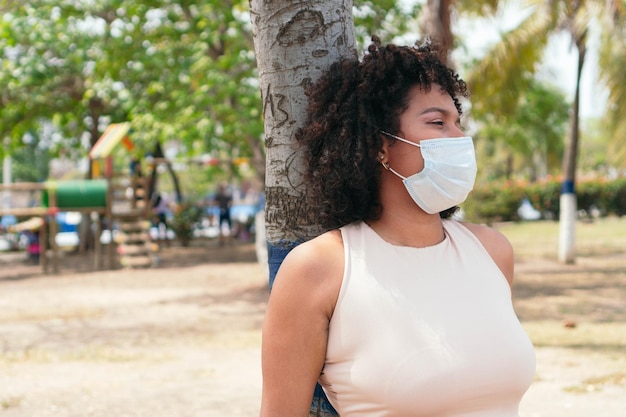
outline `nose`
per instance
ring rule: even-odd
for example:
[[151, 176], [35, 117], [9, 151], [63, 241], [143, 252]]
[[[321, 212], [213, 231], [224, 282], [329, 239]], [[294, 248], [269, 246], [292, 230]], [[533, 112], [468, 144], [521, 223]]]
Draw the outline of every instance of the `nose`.
[[464, 131], [460, 125], [455, 124], [454, 127], [450, 133], [450, 137], [462, 137], [466, 136], [466, 135]]

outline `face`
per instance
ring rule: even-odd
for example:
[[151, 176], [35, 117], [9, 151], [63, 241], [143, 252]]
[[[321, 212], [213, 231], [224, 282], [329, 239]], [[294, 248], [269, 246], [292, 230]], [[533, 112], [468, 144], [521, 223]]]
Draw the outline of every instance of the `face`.
[[[400, 117], [400, 129], [396, 135], [416, 143], [426, 139], [461, 137], [465, 136], [460, 124], [460, 118], [454, 102], [451, 97], [436, 84], [433, 84], [429, 92], [425, 92], [418, 87], [413, 87], [408, 94], [408, 107]], [[400, 174], [407, 177], [423, 170], [424, 163], [421, 153], [420, 148], [397, 140], [391, 145], [386, 137], [382, 151], [386, 162]]]

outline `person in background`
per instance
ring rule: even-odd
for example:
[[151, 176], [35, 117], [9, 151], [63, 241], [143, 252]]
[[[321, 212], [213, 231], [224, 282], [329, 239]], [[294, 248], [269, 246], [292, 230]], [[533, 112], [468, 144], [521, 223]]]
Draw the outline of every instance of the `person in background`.
[[219, 210], [218, 228], [219, 236], [219, 244], [223, 246], [225, 237], [224, 234], [223, 225], [226, 224], [228, 228], [228, 234], [232, 233], [232, 227], [231, 210], [233, 198], [226, 185], [222, 183], [218, 185], [217, 191], [215, 197], [215, 203]]
[[167, 214], [169, 210], [168, 202], [165, 196], [160, 193], [161, 192], [156, 191], [153, 195], [152, 202], [152, 206], [154, 211], [155, 217], [155, 226], [157, 230], [157, 236], [162, 240], [167, 239], [167, 231], [168, 227], [167, 218]]
[[139, 158], [136, 154], [131, 157], [130, 165], [129, 163], [129, 169], [131, 177], [143, 177], [141, 166], [141, 163]]
[[452, 215], [472, 190], [477, 170], [473, 140], [461, 128], [462, 99], [468, 96], [466, 84], [438, 59], [435, 46], [426, 42], [411, 46], [383, 45], [375, 36], [362, 60], [344, 58], [333, 65], [308, 92], [310, 102], [307, 123], [297, 135], [307, 162], [305, 176], [310, 214], [328, 231], [296, 247], [287, 255], [278, 272], [271, 291], [263, 326], [262, 347], [263, 386], [260, 417], [308, 417], [317, 382], [341, 417], [518, 417], [518, 404], [531, 383], [535, 369], [535, 352], [513, 309], [511, 295], [514, 271], [513, 249], [505, 236], [492, 228], [453, 220]]

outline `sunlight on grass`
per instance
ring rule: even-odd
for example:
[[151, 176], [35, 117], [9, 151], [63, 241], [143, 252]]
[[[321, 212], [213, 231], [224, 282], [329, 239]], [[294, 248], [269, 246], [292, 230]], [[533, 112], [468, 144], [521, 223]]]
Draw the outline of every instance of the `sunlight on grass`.
[[[600, 391], [609, 386], [622, 386], [626, 381], [626, 357], [623, 352], [626, 345], [626, 323], [622, 322], [604, 323], [582, 323], [573, 328], [564, 327], [562, 322], [554, 321], [530, 321], [522, 324], [537, 349], [546, 348], [557, 348], [561, 353], [557, 355], [557, 360], [561, 360], [560, 368], [577, 368], [582, 366], [580, 362], [583, 358], [594, 365], [585, 379], [572, 378], [572, 385], [565, 386], [561, 389], [572, 394], [587, 394]], [[542, 381], [541, 377], [537, 374], [536, 381]]]
[[[496, 225], [496, 228], [508, 237], [512, 244], [518, 257], [536, 257], [552, 259], [556, 259], [558, 253], [559, 223], [550, 221], [505, 223]], [[578, 221], [576, 228], [576, 253], [581, 256], [589, 256], [601, 254], [609, 254], [624, 253], [626, 249], [626, 218], [611, 217], [595, 220], [589, 223]]]
[[233, 348], [245, 348], [259, 346], [261, 342], [261, 333], [257, 328], [252, 330], [243, 330], [226, 334], [217, 334], [215, 338], [211, 342], [211, 344]]
[[602, 390], [604, 387], [612, 385], [615, 386], [623, 386], [626, 381], [626, 372], [614, 372], [608, 374], [586, 379], [579, 384], [566, 387], [564, 391], [577, 394], [581, 394], [590, 393]]
[[23, 401], [23, 397], [19, 396], [11, 396], [0, 399], [0, 410], [6, 410], [12, 408], [16, 408], [21, 405], [22, 401]]
[[626, 323], [622, 322], [602, 323], [595, 323], [591, 324], [583, 323], [578, 325], [574, 328], [565, 328], [562, 323], [557, 321], [531, 321], [529, 322], [524, 322], [523, 326], [536, 347], [560, 347], [582, 349], [591, 349], [608, 353], [613, 351], [618, 354], [623, 355], [626, 344]]
[[584, 381], [586, 383], [595, 385], [602, 384], [623, 385], [626, 381], [626, 372], [617, 372], [597, 377], [589, 378]]
[[131, 351], [126, 348], [97, 345], [86, 345], [77, 349], [64, 353], [60, 356], [61, 360], [71, 362], [103, 362], [118, 363], [129, 362], [152, 361], [158, 362], [168, 360], [171, 356], [164, 353], [154, 354], [139, 350]]
[[8, 365], [26, 363], [49, 363], [54, 360], [54, 356], [50, 352], [39, 349], [25, 349], [25, 350], [9, 352], [4, 352], [0, 358], [0, 365]]
[[71, 307], [59, 306], [52, 306], [42, 307], [38, 309], [37, 306], [28, 306], [29, 310], [14, 309], [0, 313], [0, 323], [42, 322], [52, 320], [83, 320], [97, 318], [103, 316], [104, 312], [102, 308], [82, 306]]
[[137, 350], [131, 351], [127, 348], [96, 345], [83, 345], [75, 349], [60, 352], [40, 348], [4, 353], [0, 359], [0, 365], [11, 365], [28, 363], [32, 364], [37, 363], [82, 362], [104, 362], [113, 363], [136, 362], [161, 362], [168, 361], [175, 357], [175, 353], [161, 352], [157, 354], [149, 351]]

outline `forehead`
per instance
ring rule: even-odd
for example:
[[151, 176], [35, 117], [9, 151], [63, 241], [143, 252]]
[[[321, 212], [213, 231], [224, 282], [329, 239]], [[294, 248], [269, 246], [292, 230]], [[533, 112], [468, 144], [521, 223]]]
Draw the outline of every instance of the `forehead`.
[[432, 84], [429, 90], [425, 91], [421, 86], [412, 86], [407, 95], [407, 110], [423, 109], [431, 107], [436, 107], [448, 110], [450, 112], [456, 115], [458, 114], [455, 104], [451, 96], [437, 84]]

